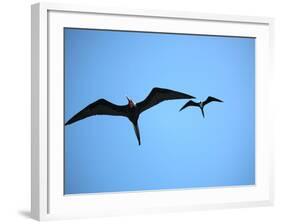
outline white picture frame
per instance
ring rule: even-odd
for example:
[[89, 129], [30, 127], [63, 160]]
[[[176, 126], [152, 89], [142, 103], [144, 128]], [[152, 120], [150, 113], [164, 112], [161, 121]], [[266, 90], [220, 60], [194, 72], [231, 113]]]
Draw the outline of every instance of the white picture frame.
[[[86, 6], [43, 3], [38, 3], [31, 6], [32, 22], [32, 143], [31, 152], [32, 156], [31, 183], [31, 214], [34, 219], [41, 220], [88, 217], [160, 212], [182, 211], [194, 209], [259, 206], [273, 204], [273, 155], [272, 136], [273, 123], [266, 100], [270, 98], [273, 74], [272, 70], [273, 26], [273, 19], [271, 18], [179, 12], [140, 10], [102, 9]], [[252, 186], [225, 187], [192, 189], [116, 193], [94, 194], [67, 196], [63, 196], [63, 152], [62, 127], [63, 121], [61, 116], [63, 109], [63, 42], [62, 33], [63, 27], [74, 27], [146, 31], [161, 31], [177, 33], [183, 33], [234, 36], [256, 37], [256, 184]]]

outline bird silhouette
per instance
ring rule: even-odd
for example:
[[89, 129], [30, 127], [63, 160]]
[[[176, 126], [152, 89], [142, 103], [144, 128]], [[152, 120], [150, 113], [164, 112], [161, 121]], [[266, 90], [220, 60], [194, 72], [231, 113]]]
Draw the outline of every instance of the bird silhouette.
[[215, 98], [211, 96], [209, 96], [205, 101], [201, 102], [202, 101], [198, 102], [195, 102], [191, 100], [186, 103], [180, 110], [181, 111], [186, 108], [189, 107], [194, 106], [199, 107], [202, 113], [204, 119], [205, 115], [204, 114], [204, 106], [211, 102], [223, 102], [222, 100]]
[[91, 116], [98, 115], [124, 116], [128, 118], [133, 125], [134, 129], [139, 145], [141, 145], [140, 131], [138, 125], [138, 119], [141, 113], [158, 104], [164, 101], [170, 100], [181, 99], [191, 99], [195, 97], [184, 93], [162, 88], [155, 87], [151, 91], [147, 97], [142, 101], [136, 104], [131, 100], [127, 96], [128, 104], [124, 105], [117, 105], [110, 102], [104, 99], [100, 99], [87, 106], [79, 112], [73, 116], [70, 120], [67, 121], [65, 125], [69, 125], [73, 123]]

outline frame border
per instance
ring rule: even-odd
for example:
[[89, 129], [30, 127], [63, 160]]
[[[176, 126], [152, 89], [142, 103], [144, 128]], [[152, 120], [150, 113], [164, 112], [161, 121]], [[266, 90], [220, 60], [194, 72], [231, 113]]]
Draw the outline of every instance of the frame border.
[[[270, 48], [269, 51], [269, 67], [271, 78], [274, 78], [273, 72], [274, 24], [274, 19], [267, 17], [237, 16], [239, 15], [225, 15], [205, 13], [200, 13], [177, 11], [141, 10], [131, 9], [117, 9], [99, 8], [91, 6], [85, 6], [68, 4], [46, 3], [36, 3], [31, 6], [31, 104], [31, 196], [31, 217], [37, 220], [43, 220], [50, 219], [49, 208], [49, 175], [48, 171], [49, 163], [48, 145], [49, 135], [49, 129], [48, 125], [49, 115], [49, 103], [48, 94], [49, 90], [48, 69], [49, 54], [48, 49], [48, 11], [72, 12], [83, 13], [93, 13], [109, 15], [118, 15], [131, 16], [150, 17], [167, 18], [226, 22], [256, 24], [268, 25], [269, 29]], [[236, 203], [232, 204], [197, 206], [185, 209], [193, 210], [219, 208], [242, 207], [272, 205], [274, 200], [273, 177], [273, 163], [271, 163], [270, 183], [270, 195], [268, 201], [263, 201], [243, 203]], [[268, 149], [271, 162], [273, 157], [273, 145]], [[182, 211], [171, 207], [170, 211]]]

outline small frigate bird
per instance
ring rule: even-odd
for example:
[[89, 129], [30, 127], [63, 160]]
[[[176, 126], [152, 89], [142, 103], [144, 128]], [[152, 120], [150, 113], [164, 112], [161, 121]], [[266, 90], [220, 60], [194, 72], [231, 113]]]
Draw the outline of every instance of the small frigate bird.
[[201, 102], [202, 101], [195, 103], [197, 102], [195, 102], [191, 100], [186, 103], [180, 110], [181, 111], [186, 108], [191, 106], [195, 106], [200, 108], [201, 111], [204, 119], [205, 115], [204, 114], [204, 106], [211, 102], [223, 102], [222, 100], [215, 98], [211, 96], [209, 96], [205, 101]]
[[100, 99], [87, 106], [79, 112], [73, 116], [70, 120], [67, 121], [65, 125], [69, 125], [73, 123], [88, 117], [90, 116], [99, 115], [125, 116], [132, 122], [137, 139], [140, 146], [141, 144], [140, 133], [138, 125], [138, 119], [141, 113], [158, 104], [164, 101], [170, 100], [181, 99], [191, 99], [196, 97], [183, 93], [167, 89], [157, 87], [152, 89], [148, 96], [142, 101], [135, 104], [132, 100], [127, 97], [128, 103], [127, 105], [117, 105], [110, 102], [104, 99]]

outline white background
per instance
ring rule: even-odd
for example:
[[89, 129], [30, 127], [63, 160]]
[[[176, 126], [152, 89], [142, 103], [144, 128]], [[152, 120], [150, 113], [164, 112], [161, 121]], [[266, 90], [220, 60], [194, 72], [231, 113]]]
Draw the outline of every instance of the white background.
[[[37, 1], [9, 0], [1, 1], [0, 16], [0, 223], [36, 223], [29, 218], [30, 198], [30, 4]], [[272, 116], [276, 115], [275, 136], [275, 205], [271, 207], [247, 208], [200, 211], [154, 215], [90, 219], [86, 220], [59, 221], [58, 223], [98, 223], [105, 224], [113, 223], [118, 224], [137, 223], [217, 223], [268, 223], [272, 224], [281, 222], [281, 197], [279, 189], [281, 189], [280, 160], [280, 143], [277, 138], [281, 135], [280, 119], [277, 115], [281, 113], [281, 100], [276, 96], [280, 94], [281, 84], [280, 69], [278, 65], [280, 61], [281, 51], [279, 40], [281, 40], [281, 2], [272, 0], [228, 0], [211, 0], [207, 1], [199, 0], [118, 0], [80, 0], [79, 4], [88, 4], [112, 8], [150, 9], [179, 10], [201, 12], [231, 14], [275, 17], [276, 21], [275, 28], [275, 69], [276, 107], [272, 109]], [[55, 2], [78, 2], [73, 0]]]

